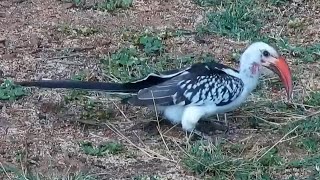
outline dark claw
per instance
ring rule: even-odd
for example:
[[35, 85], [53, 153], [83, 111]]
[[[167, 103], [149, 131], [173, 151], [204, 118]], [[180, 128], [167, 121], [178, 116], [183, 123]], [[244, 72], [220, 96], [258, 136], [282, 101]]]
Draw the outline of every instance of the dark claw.
[[236, 127], [233, 125], [228, 123], [226, 124], [225, 122], [221, 121], [203, 120], [205, 121], [200, 121], [198, 125], [197, 124], [197, 129], [198, 129], [202, 132], [206, 132], [208, 134], [213, 134], [217, 131], [224, 132], [222, 133], [229, 134], [233, 134], [235, 131]]

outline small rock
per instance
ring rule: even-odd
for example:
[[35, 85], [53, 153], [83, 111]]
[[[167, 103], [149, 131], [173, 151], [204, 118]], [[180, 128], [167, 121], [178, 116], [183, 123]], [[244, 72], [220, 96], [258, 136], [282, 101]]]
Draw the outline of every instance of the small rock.
[[5, 18], [6, 17], [6, 13], [4, 12], [0, 12], [0, 18]]
[[5, 47], [6, 41], [6, 39], [2, 38], [0, 38], [0, 47]]
[[15, 0], [12, 2], [17, 3], [22, 3], [27, 0]]
[[98, 43], [98, 46], [107, 46], [111, 44], [112, 43], [110, 39], [108, 39], [106, 40], [98, 41], [97, 45]]
[[37, 48], [41, 45], [41, 41], [40, 38], [35, 35], [32, 35], [30, 38], [30, 42], [31, 46], [35, 47], [33, 48]]
[[17, 57], [17, 54], [15, 53], [9, 53], [11, 54], [6, 54], [2, 55], [3, 60], [4, 59], [11, 60]]
[[[8, 129], [11, 125], [11, 124], [8, 120], [7, 118], [1, 117], [0, 118], [0, 135], [4, 135], [7, 134]], [[1, 151], [0, 153], [1, 155]]]
[[65, 3], [64, 6], [64, 8], [68, 9], [76, 7], [75, 6], [75, 4], [73, 3]]
[[[1, 69], [0, 71], [0, 78], [3, 78], [4, 77], [4, 73]], [[0, 109], [1, 108], [4, 106], [0, 105]]]

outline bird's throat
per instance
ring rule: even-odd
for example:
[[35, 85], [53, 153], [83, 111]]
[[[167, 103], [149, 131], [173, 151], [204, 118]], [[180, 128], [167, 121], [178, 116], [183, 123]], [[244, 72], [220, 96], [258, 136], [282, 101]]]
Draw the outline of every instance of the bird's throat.
[[243, 82], [244, 82], [244, 87], [245, 85], [246, 90], [250, 92], [255, 89], [258, 83], [259, 78], [261, 69], [261, 65], [260, 65], [256, 63], [253, 63], [249, 65], [251, 66], [244, 67], [241, 69], [240, 70], [240, 76]]
[[250, 68], [251, 75], [254, 76], [258, 75], [260, 71], [261, 67], [262, 66], [256, 63], [253, 63], [251, 67]]

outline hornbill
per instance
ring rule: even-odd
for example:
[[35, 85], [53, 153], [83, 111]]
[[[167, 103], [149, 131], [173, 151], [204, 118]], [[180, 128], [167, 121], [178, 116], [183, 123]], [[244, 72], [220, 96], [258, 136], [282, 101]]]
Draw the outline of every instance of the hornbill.
[[168, 71], [160, 73], [152, 73], [142, 79], [131, 82], [123, 83], [89, 82], [65, 80], [45, 80], [16, 82], [14, 83], [24, 86], [33, 86], [43, 88], [59, 88], [97, 90], [115, 93], [127, 93], [134, 94], [127, 101], [130, 105], [152, 107], [155, 105], [157, 110], [168, 120], [175, 124], [181, 123], [183, 129], [188, 132], [200, 132], [195, 129], [196, 125], [200, 119], [217, 114], [229, 112], [239, 107], [256, 87], [262, 70], [262, 66], [269, 68], [279, 76], [286, 90], [288, 100], [291, 100], [293, 88], [290, 69], [284, 57], [279, 54], [273, 47], [263, 42], [255, 42], [247, 47], [240, 58], [240, 65], [239, 70], [214, 62], [198, 63], [186, 68]]

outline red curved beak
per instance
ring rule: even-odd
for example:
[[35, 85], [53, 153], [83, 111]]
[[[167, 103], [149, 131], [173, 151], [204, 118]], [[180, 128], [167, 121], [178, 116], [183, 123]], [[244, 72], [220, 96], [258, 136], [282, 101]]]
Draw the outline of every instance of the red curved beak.
[[269, 64], [269, 68], [277, 74], [280, 78], [285, 87], [287, 95], [288, 100], [290, 101], [292, 98], [293, 85], [292, 81], [292, 77], [290, 69], [284, 57], [280, 57], [274, 61], [273, 62]]

